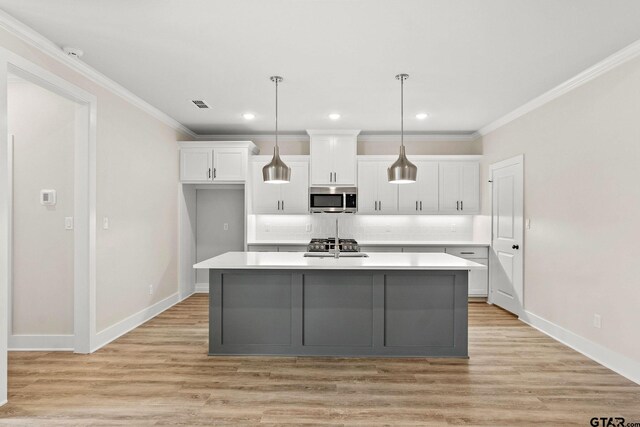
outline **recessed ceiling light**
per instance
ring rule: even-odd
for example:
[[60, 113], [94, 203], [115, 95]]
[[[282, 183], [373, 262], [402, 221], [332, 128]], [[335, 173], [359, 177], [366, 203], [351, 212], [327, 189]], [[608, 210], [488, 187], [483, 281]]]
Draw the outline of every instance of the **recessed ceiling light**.
[[341, 117], [340, 114], [336, 113], [332, 113], [328, 115], [331, 120], [337, 120]]
[[244, 119], [247, 120], [253, 120], [255, 118], [255, 114], [251, 113], [244, 113], [243, 116]]
[[419, 113], [415, 115], [418, 120], [423, 120], [427, 118], [428, 116], [428, 114], [426, 113]]

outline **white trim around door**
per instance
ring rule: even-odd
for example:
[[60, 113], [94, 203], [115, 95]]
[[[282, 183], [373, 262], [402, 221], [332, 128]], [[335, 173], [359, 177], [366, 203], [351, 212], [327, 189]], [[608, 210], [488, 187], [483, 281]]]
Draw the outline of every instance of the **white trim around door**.
[[11, 226], [12, 202], [9, 155], [10, 151], [7, 117], [7, 81], [10, 73], [32, 82], [72, 100], [78, 104], [76, 111], [76, 136], [74, 158], [74, 327], [73, 350], [78, 353], [89, 353], [95, 340], [96, 238], [96, 147], [97, 101], [96, 96], [82, 89], [4, 48], [0, 48], [0, 160], [0, 232], [0, 296], [0, 367], [0, 401], [5, 401], [7, 393], [7, 351], [9, 319], [9, 291], [11, 283]]

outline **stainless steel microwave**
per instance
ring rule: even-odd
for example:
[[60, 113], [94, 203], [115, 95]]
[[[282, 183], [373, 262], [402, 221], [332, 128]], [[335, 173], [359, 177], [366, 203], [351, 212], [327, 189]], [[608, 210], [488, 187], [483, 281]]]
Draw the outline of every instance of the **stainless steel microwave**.
[[309, 192], [310, 196], [309, 204], [310, 212], [314, 213], [329, 212], [335, 213], [344, 212], [355, 213], [357, 210], [357, 189], [354, 187], [311, 187]]

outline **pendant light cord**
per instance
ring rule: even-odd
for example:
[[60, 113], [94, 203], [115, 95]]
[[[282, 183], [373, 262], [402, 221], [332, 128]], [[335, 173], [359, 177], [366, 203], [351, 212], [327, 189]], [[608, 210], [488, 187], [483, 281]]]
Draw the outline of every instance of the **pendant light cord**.
[[278, 147], [278, 80], [276, 77], [275, 82], [275, 121], [276, 141], [276, 147]]
[[404, 142], [403, 140], [404, 134], [404, 110], [403, 112], [404, 104], [403, 96], [404, 88], [404, 82], [405, 78], [401, 77], [400, 79], [401, 83], [401, 146], [405, 147], [404, 146]]

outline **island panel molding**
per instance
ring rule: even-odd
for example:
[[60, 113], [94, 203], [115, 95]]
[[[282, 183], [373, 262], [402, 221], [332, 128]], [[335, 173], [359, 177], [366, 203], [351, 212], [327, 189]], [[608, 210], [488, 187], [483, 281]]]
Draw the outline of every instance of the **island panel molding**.
[[279, 355], [432, 357], [468, 357], [468, 270], [369, 270], [365, 268], [346, 270], [284, 269], [235, 269], [210, 269], [209, 329], [209, 355], [251, 355], [262, 354]]

